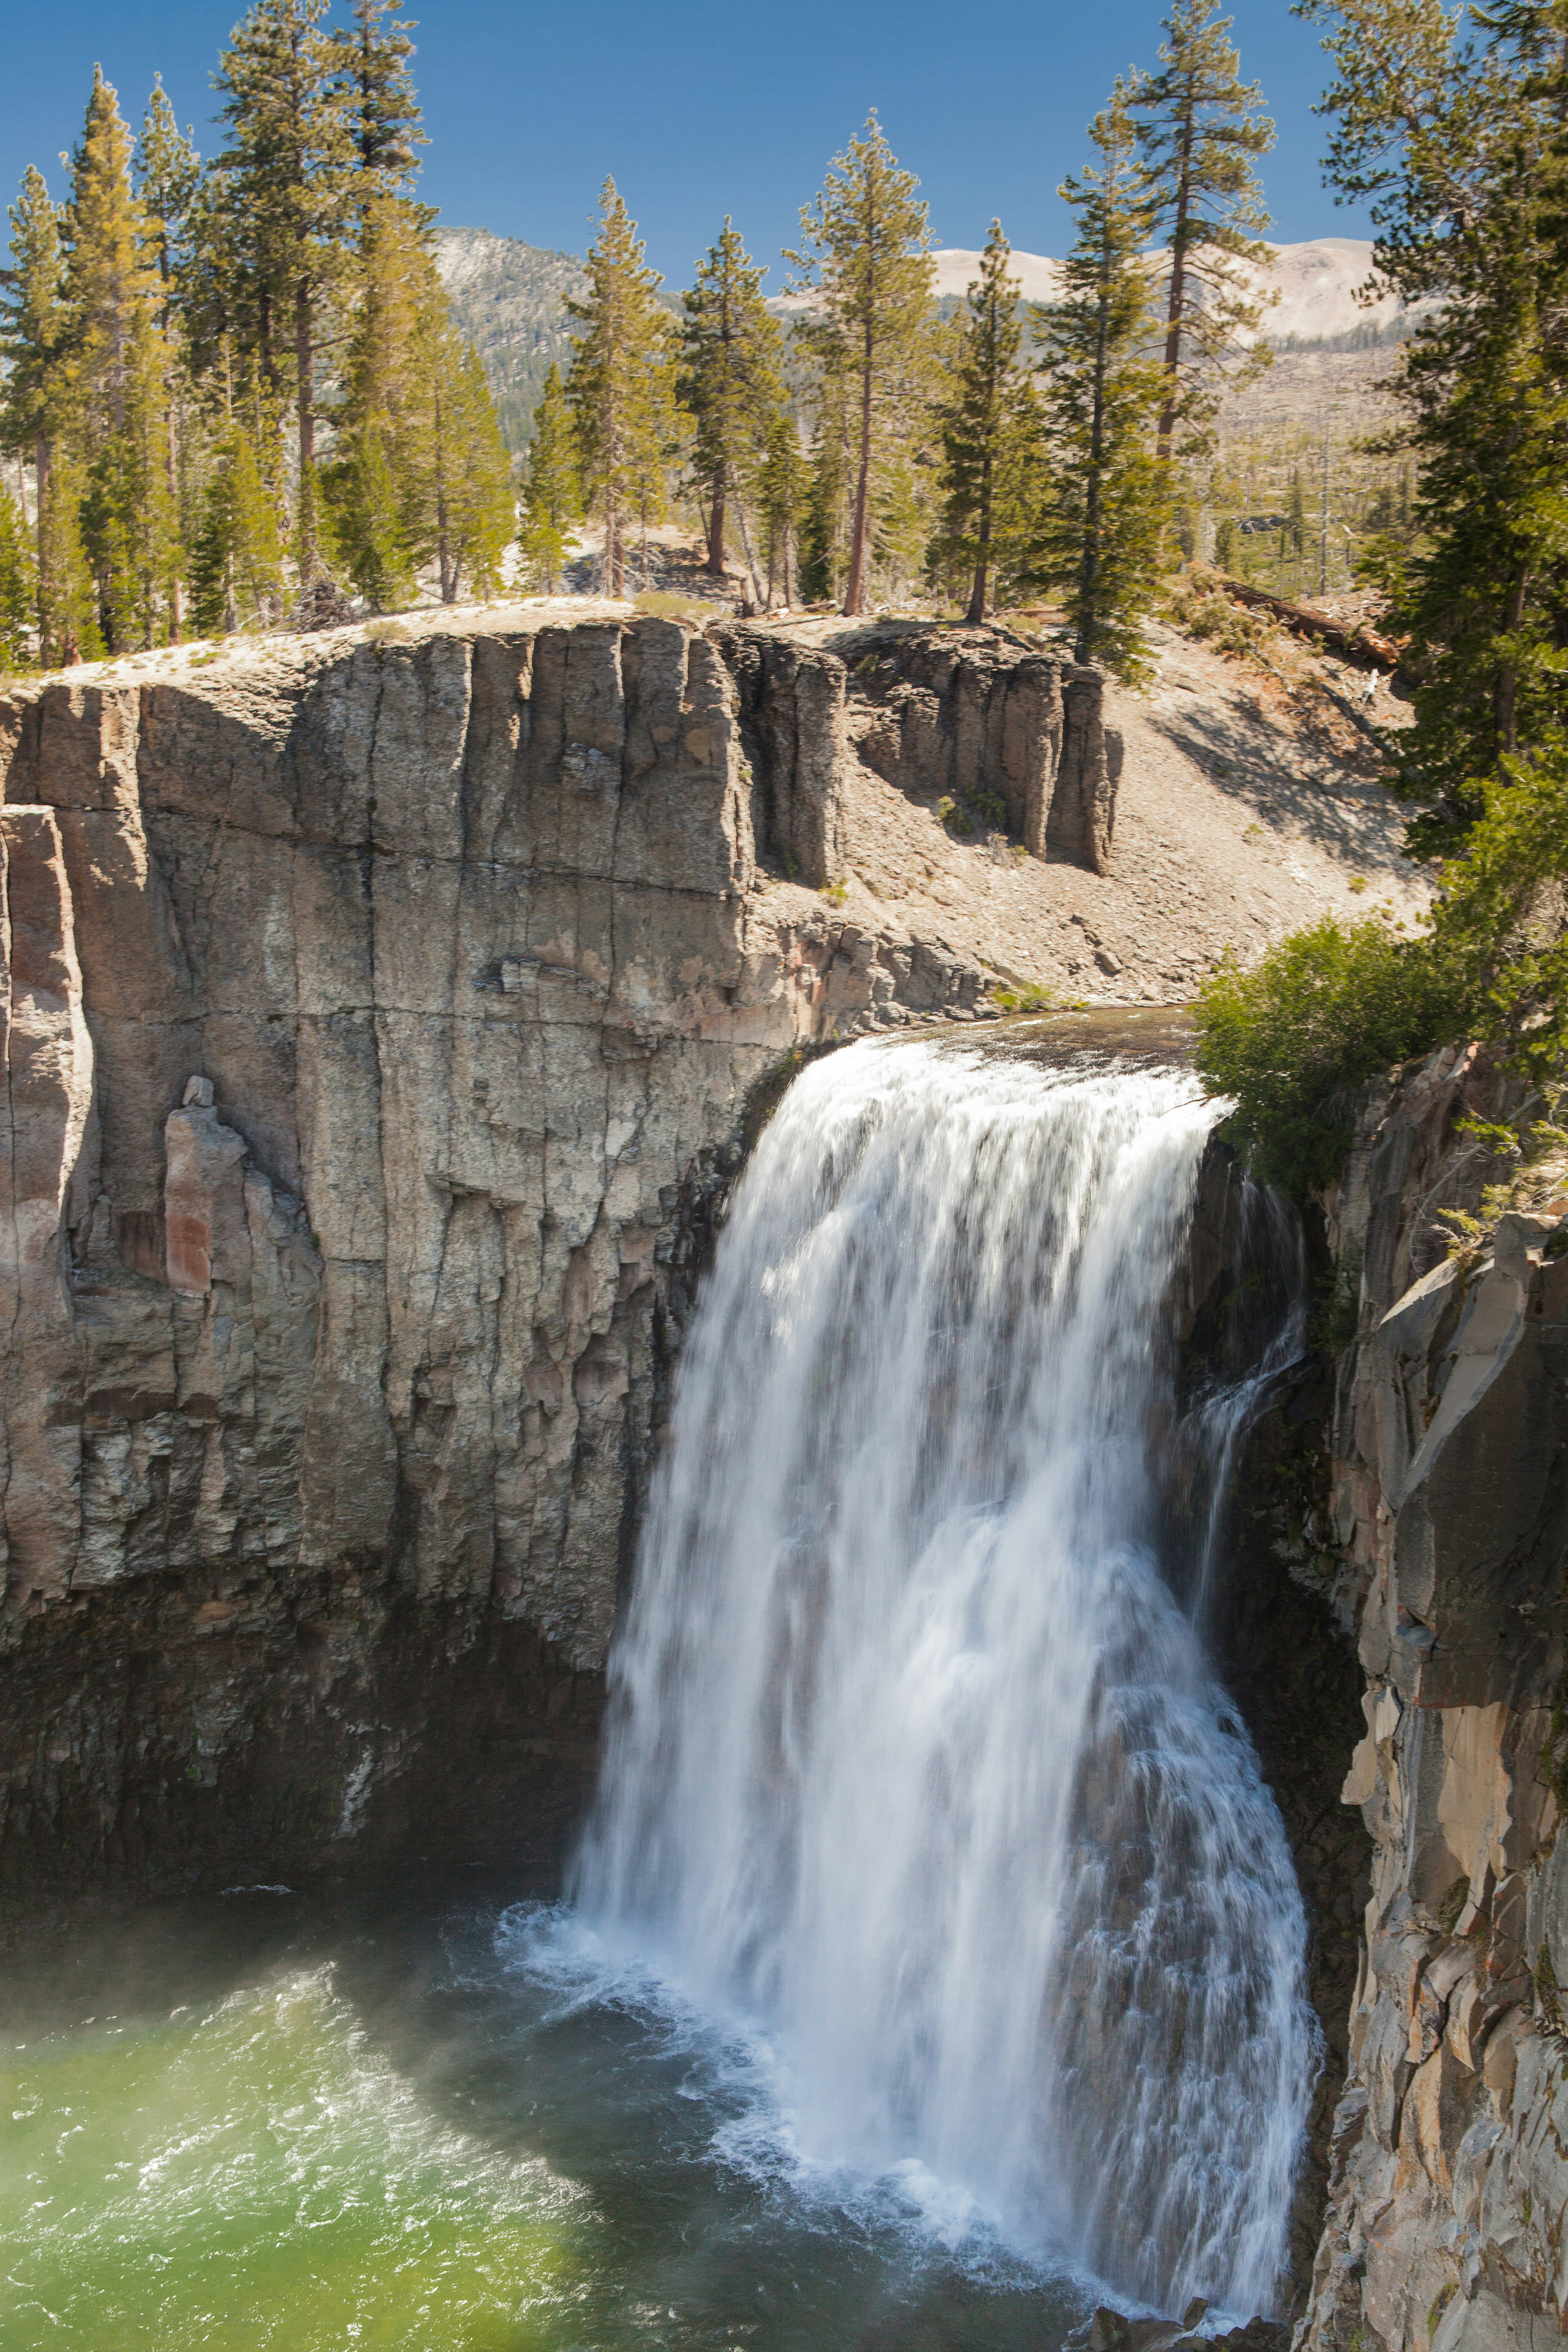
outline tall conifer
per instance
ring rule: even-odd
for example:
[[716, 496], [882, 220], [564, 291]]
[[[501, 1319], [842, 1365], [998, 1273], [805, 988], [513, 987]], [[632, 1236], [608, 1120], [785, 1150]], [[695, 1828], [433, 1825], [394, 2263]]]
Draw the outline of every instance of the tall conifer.
[[37, 565], [25, 520], [9, 489], [0, 485], [0, 666], [15, 671], [27, 666], [31, 658], [37, 625]]
[[758, 463], [782, 398], [780, 373], [783, 338], [777, 323], [765, 308], [761, 289], [764, 270], [752, 262], [728, 217], [720, 236], [698, 267], [695, 285], [684, 294], [678, 397], [694, 423], [693, 468], [708, 497], [708, 572], [723, 578], [728, 508]]
[[340, 69], [348, 90], [346, 114], [361, 183], [369, 194], [384, 196], [402, 194], [416, 166], [416, 148], [426, 142], [408, 63], [416, 48], [410, 36], [417, 25], [400, 14], [405, 0], [352, 0], [352, 28], [339, 39]]
[[662, 278], [646, 264], [645, 248], [612, 179], [602, 191], [599, 232], [587, 257], [588, 291], [584, 299], [567, 306], [584, 330], [575, 337], [566, 392], [575, 418], [584, 488], [591, 507], [601, 516], [605, 533], [604, 583], [606, 594], [618, 597], [625, 593], [625, 531], [627, 516], [646, 505], [650, 468], [658, 460], [652, 425], [661, 407], [657, 377], [668, 367], [667, 317], [654, 298]]
[[807, 480], [799, 542], [799, 583], [802, 596], [809, 602], [837, 601], [843, 594], [853, 520], [857, 422], [853, 382], [846, 373], [819, 363], [813, 391], [814, 417]]
[[193, 563], [193, 608], [196, 625], [205, 635], [275, 627], [280, 616], [283, 584], [282, 548], [276, 509], [254, 440], [238, 416], [231, 416], [218, 443], [214, 467], [206, 486]]
[[[176, 521], [176, 548], [182, 510], [182, 455], [187, 386], [180, 315], [183, 276], [188, 260], [187, 232], [200, 177], [200, 160], [189, 133], [181, 132], [172, 106], [157, 75], [133, 158], [134, 188], [145, 213], [156, 258], [162, 299], [158, 314], [165, 361], [164, 457], [168, 494]], [[184, 592], [180, 560], [175, 561], [170, 582], [170, 638], [178, 643], [183, 632]]]
[[1138, 77], [1130, 93], [1132, 113], [1154, 196], [1154, 226], [1171, 255], [1165, 305], [1164, 362], [1167, 382], [1159, 424], [1159, 455], [1169, 459], [1180, 424], [1199, 446], [1216, 402], [1216, 380], [1228, 360], [1237, 373], [1266, 364], [1271, 353], [1256, 337], [1265, 311], [1247, 278], [1247, 265], [1266, 265], [1269, 253], [1259, 234], [1268, 224], [1254, 162], [1274, 144], [1273, 124], [1260, 115], [1261, 90], [1238, 79], [1238, 53], [1229, 36], [1232, 19], [1216, 17], [1219, 0], [1173, 0], [1156, 75]]
[[214, 83], [223, 95], [228, 142], [212, 167], [222, 197], [216, 215], [227, 254], [223, 278], [230, 302], [244, 311], [269, 389], [280, 388], [288, 349], [299, 457], [295, 533], [300, 583], [309, 587], [319, 569], [316, 469], [318, 352], [331, 298], [343, 285], [352, 249], [354, 148], [349, 94], [342, 77], [341, 47], [323, 24], [326, 0], [256, 0], [221, 58]]
[[40, 173], [30, 166], [25, 176], [19, 201], [10, 208], [12, 268], [0, 277], [0, 347], [6, 369], [0, 385], [0, 430], [6, 451], [25, 457], [33, 464], [39, 537], [37, 547], [41, 593], [47, 593], [47, 574], [41, 531], [53, 453], [64, 424], [67, 402], [63, 360], [67, 316], [62, 293], [64, 265], [59, 213]]
[[343, 397], [333, 415], [337, 450], [321, 476], [337, 553], [355, 587], [379, 612], [412, 601], [422, 504], [420, 477], [425, 384], [421, 381], [421, 292], [429, 260], [415, 214], [395, 197], [372, 195], [363, 208], [358, 261], [358, 306], [343, 363]]
[[944, 565], [968, 569], [966, 620], [973, 626], [985, 619], [994, 572], [999, 559], [1011, 569], [1026, 551], [1028, 528], [1027, 502], [1017, 498], [1037, 419], [1020, 361], [1022, 341], [1018, 282], [1008, 274], [1010, 248], [998, 222], [993, 221], [976, 280], [969, 287], [951, 394], [942, 409], [944, 511], [939, 558]]
[[100, 627], [110, 652], [153, 643], [163, 625], [178, 562], [177, 521], [167, 469], [167, 354], [159, 321], [163, 301], [154, 234], [131, 184], [132, 141], [112, 89], [96, 68], [82, 139], [73, 155], [71, 190], [66, 212], [67, 256], [63, 289], [73, 434], [89, 470], [81, 526], [98, 587]]
[[88, 472], [67, 442], [57, 446], [39, 505], [37, 561], [39, 656], [44, 667], [65, 666], [98, 657], [105, 649], [100, 625], [100, 605], [85, 539], [83, 518], [89, 492]]
[[1380, 282], [1411, 300], [1434, 302], [1403, 349], [1394, 383], [1405, 411], [1404, 444], [1420, 462], [1409, 526], [1414, 546], [1381, 549], [1396, 625], [1410, 636], [1415, 726], [1384, 739], [1403, 790], [1419, 807], [1411, 843], [1422, 854], [1445, 853], [1482, 811], [1484, 784], [1505, 762], [1562, 756], [1568, 698], [1568, 8], [1562, 0], [1514, 0], [1474, 16], [1479, 39], [1437, 0], [1313, 0], [1301, 11], [1325, 24], [1337, 77], [1322, 109], [1335, 120], [1327, 171], [1342, 195], [1368, 205], [1378, 236], [1373, 260]]
[[512, 462], [503, 442], [482, 362], [450, 323], [446, 300], [437, 285], [428, 320], [426, 345], [431, 391], [427, 517], [425, 543], [436, 562], [442, 598], [445, 603], [493, 596], [500, 585], [504, 555], [515, 534], [516, 510], [511, 488]]
[[793, 603], [792, 570], [807, 495], [809, 473], [797, 444], [795, 425], [782, 410], [772, 418], [757, 478], [757, 501], [766, 579], [766, 606], [771, 612], [777, 598], [786, 608]]
[[487, 384], [454, 327], [419, 210], [402, 199], [381, 194], [367, 203], [362, 236], [359, 307], [346, 360], [343, 403], [335, 415], [338, 452], [323, 476], [338, 548], [355, 585], [379, 610], [413, 600], [416, 571], [434, 562], [444, 602], [454, 602], [466, 583], [471, 593], [489, 593], [513, 530], [510, 469]]
[[532, 435], [525, 461], [519, 538], [529, 583], [552, 595], [558, 588], [569, 532], [582, 516], [582, 494], [572, 416], [557, 365], [552, 362], [532, 422]]
[[872, 522], [873, 467], [879, 439], [906, 426], [927, 388], [934, 278], [928, 213], [914, 176], [899, 166], [874, 112], [859, 136], [832, 162], [822, 193], [802, 213], [802, 247], [785, 255], [803, 273], [800, 284], [815, 299], [800, 331], [825, 379], [852, 386], [855, 410], [855, 472], [844, 609], [852, 615], [867, 609]]
[[1150, 356], [1152, 324], [1148, 273], [1142, 260], [1153, 201], [1147, 173], [1140, 164], [1126, 89], [1119, 80], [1110, 103], [1089, 128], [1101, 161], [1059, 191], [1079, 219], [1075, 243], [1063, 267], [1062, 297], [1037, 312], [1053, 485], [1042, 535], [1042, 571], [1062, 592], [1075, 633], [1077, 657], [1135, 677], [1144, 667], [1142, 624], [1157, 588], [1167, 505], [1167, 470], [1154, 457], [1155, 423], [1167, 392], [1166, 373]]

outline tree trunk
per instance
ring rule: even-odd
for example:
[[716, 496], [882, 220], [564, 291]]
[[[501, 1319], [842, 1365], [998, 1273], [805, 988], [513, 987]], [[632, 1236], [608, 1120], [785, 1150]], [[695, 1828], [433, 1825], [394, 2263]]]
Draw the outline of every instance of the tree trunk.
[[1194, 126], [1190, 119], [1184, 126], [1172, 242], [1173, 266], [1168, 304], [1164, 362], [1169, 386], [1157, 427], [1156, 456], [1161, 461], [1170, 462], [1177, 417], [1180, 363], [1185, 306], [1185, 257], [1191, 217], [1190, 176]]
[[448, 506], [446, 493], [444, 423], [438, 390], [433, 403], [437, 446], [437, 472], [436, 477], [438, 569], [443, 604], [456, 603], [458, 589], [458, 568], [451, 557]]
[[873, 340], [869, 323], [865, 331], [861, 372], [860, 454], [851, 542], [849, 573], [844, 608], [846, 615], [858, 615], [864, 611], [865, 556], [868, 525], [868, 493], [872, 411]]
[[988, 576], [990, 559], [992, 488], [992, 457], [988, 448], [983, 462], [976, 566], [966, 618], [967, 625], [977, 626], [984, 623], [986, 614]]
[[258, 294], [258, 333], [261, 371], [269, 390], [276, 394], [279, 389], [277, 362], [273, 345], [272, 297], [269, 289], [262, 288]]
[[706, 569], [712, 577], [722, 580], [726, 573], [725, 548], [726, 503], [725, 499], [725, 469], [721, 463], [715, 470], [708, 524], [708, 549]]
[[317, 532], [315, 464], [315, 419], [313, 403], [313, 348], [310, 280], [301, 277], [297, 284], [295, 300], [295, 341], [299, 435], [299, 498], [298, 535], [300, 583], [302, 591], [310, 588], [319, 572]]
[[763, 601], [758, 571], [745, 514], [744, 506], [737, 491], [734, 501], [752, 590], [754, 608], [759, 608]]
[[50, 467], [50, 449], [47, 436], [40, 432], [35, 438], [35, 529], [37, 535], [38, 556], [41, 567], [43, 549], [42, 534], [44, 520], [44, 509]]
[[1100, 542], [1104, 436], [1104, 388], [1107, 365], [1109, 325], [1107, 295], [1102, 290], [1097, 330], [1096, 357], [1089, 457], [1085, 485], [1085, 540], [1079, 576], [1079, 611], [1074, 657], [1080, 663], [1091, 662], [1100, 630], [1097, 607], [1100, 571]]
[[[166, 465], [167, 483], [175, 530], [175, 547], [179, 546], [178, 527], [179, 508], [178, 479], [177, 410], [175, 401], [171, 397], [166, 415]], [[170, 643], [178, 645], [183, 639], [184, 612], [183, 583], [177, 561], [170, 581]]]

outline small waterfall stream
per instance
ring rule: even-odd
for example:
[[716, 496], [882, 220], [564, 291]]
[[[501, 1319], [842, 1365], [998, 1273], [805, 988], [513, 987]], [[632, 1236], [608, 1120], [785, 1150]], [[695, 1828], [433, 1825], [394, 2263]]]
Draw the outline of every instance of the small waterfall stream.
[[[1200, 1630], [1207, 1559], [1173, 1574], [1158, 1433], [1175, 1420], [1174, 1367], [1164, 1310], [1214, 1112], [1184, 1072], [1056, 1071], [944, 1046], [860, 1044], [810, 1066], [786, 1095], [739, 1187], [679, 1370], [673, 1430], [613, 1672], [612, 1723], [597, 1808], [574, 1871], [576, 1907], [610, 1949], [648, 1961], [698, 2004], [760, 2024], [774, 2040], [795, 2143], [816, 2162], [877, 2178], [911, 2167], [963, 2194], [1013, 2245], [1175, 2312], [1194, 2293], [1243, 2315], [1270, 2307], [1315, 2056], [1302, 1983], [1305, 1923], [1281, 1822], [1245, 1733], [1206, 1664]], [[1199, 1551], [1213, 1551], [1219, 1486], [1248, 1402], [1236, 1387], [1189, 1417], [1211, 1467]], [[1265, 1343], [1285, 1357], [1296, 1335], [1278, 1327]]]

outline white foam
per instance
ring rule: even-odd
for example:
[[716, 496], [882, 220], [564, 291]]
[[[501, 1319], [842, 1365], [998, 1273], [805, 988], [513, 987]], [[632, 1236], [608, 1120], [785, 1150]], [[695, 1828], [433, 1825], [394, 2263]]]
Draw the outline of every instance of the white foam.
[[563, 1947], [563, 1993], [652, 2003], [683, 2032], [739, 2034], [747, 2095], [714, 2145], [727, 2160], [775, 2165], [795, 2190], [904, 2209], [937, 2239], [1075, 2266], [1171, 2310], [1195, 2294], [1242, 2312], [1267, 2308], [1278, 2272], [1314, 2053], [1300, 1979], [1305, 1923], [1277, 1809], [1161, 1567], [1151, 1433], [1175, 1408], [1163, 1318], [1213, 1110], [1182, 1073], [1068, 1075], [925, 1047], [864, 1045], [815, 1066], [785, 1097], [739, 1191], [680, 1370], [674, 1429], [613, 1675], [613, 1707], [599, 1810], [575, 1873], [580, 1909], [600, 1943]]

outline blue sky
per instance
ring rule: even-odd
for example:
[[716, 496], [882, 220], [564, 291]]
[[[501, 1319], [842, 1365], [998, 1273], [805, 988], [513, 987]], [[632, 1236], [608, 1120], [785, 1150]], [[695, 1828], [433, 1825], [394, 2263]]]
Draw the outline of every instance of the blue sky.
[[[1084, 160], [1083, 130], [1120, 68], [1155, 59], [1161, 2], [1032, 0], [795, 0], [762, 8], [736, 0], [410, 0], [418, 20], [416, 77], [427, 116], [423, 191], [446, 219], [576, 251], [587, 243], [597, 190], [613, 173], [647, 240], [650, 260], [678, 285], [731, 212], [756, 255], [774, 264], [831, 157], [876, 106], [900, 160], [920, 174], [939, 243], [978, 246], [994, 213], [1019, 248], [1060, 253], [1067, 228], [1056, 185]], [[13, 0], [5, 35], [5, 97], [0, 114], [0, 183], [9, 194], [33, 160], [61, 192], [58, 153], [76, 139], [95, 60], [119, 88], [123, 110], [138, 121], [155, 68], [205, 150], [216, 144], [209, 72], [238, 10], [234, 0], [77, 0], [61, 13]], [[1310, 112], [1326, 78], [1318, 36], [1279, 0], [1239, 0], [1234, 11], [1244, 73], [1261, 82], [1279, 134], [1264, 174], [1278, 241], [1366, 232], [1359, 216], [1335, 207], [1317, 169], [1325, 128]]]

